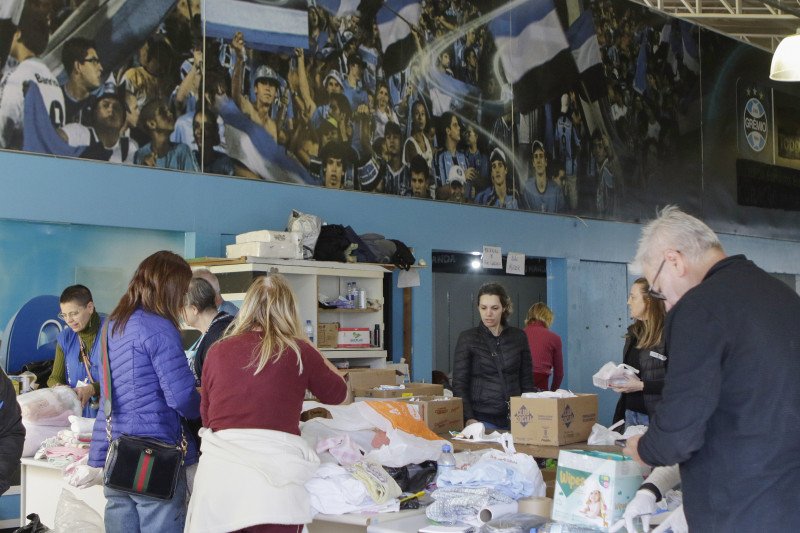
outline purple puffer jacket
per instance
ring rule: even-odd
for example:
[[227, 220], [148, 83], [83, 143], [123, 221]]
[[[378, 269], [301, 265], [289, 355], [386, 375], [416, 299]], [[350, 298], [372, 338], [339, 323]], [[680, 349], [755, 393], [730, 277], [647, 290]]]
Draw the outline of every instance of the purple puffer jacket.
[[[170, 443], [179, 443], [181, 432], [181, 416], [188, 419], [199, 419], [200, 396], [195, 387], [195, 379], [188, 365], [178, 331], [169, 320], [139, 308], [130, 317], [122, 334], [111, 335], [114, 322], [109, 323], [109, 335], [108, 350], [111, 372], [112, 394], [112, 437], [116, 438], [121, 434], [151, 437]], [[94, 427], [89, 457], [89, 466], [104, 467], [108, 447], [103, 398], [106, 393], [101, 375], [101, 396], [100, 407]], [[190, 432], [184, 428], [187, 437], [188, 447], [185, 464], [190, 465], [197, 462], [197, 450]]]

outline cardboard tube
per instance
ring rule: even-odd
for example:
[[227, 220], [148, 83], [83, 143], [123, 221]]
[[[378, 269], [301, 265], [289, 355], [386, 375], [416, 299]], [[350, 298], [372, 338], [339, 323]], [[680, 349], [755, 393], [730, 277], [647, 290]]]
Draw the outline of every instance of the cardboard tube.
[[485, 523], [493, 519], [517, 512], [518, 510], [518, 505], [516, 501], [511, 503], [505, 503], [486, 506], [479, 511], [478, 517], [481, 523]]

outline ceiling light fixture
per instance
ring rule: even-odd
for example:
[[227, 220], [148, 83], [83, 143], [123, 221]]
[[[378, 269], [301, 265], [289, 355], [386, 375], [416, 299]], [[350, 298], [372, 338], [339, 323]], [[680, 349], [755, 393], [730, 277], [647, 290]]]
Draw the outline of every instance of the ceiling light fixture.
[[770, 69], [770, 79], [775, 81], [794, 82], [800, 81], [800, 29], [798, 29], [798, 33], [784, 38], [774, 51]]

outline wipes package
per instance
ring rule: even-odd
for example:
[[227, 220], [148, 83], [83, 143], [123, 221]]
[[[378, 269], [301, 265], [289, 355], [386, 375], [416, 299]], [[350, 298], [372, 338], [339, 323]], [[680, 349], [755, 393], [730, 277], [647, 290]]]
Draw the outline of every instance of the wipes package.
[[633, 497], [643, 481], [639, 465], [629, 458], [617, 453], [572, 450], [559, 452], [554, 497], [552, 519], [573, 524], [586, 526], [606, 531], [622, 517], [627, 504]]

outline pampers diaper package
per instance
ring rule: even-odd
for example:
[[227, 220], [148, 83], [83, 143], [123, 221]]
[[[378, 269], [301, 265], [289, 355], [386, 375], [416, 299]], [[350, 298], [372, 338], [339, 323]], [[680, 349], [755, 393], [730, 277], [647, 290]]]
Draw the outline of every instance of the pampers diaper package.
[[626, 505], [633, 497], [643, 481], [641, 467], [631, 459], [620, 454], [591, 451], [572, 450], [559, 452], [552, 515], [553, 520], [595, 528], [606, 531], [623, 515]]

